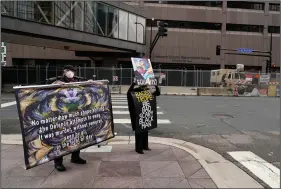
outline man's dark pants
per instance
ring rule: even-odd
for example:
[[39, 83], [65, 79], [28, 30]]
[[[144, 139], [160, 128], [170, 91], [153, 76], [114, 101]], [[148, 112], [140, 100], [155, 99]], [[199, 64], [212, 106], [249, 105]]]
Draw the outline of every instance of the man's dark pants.
[[[76, 151], [72, 153], [72, 157], [71, 158], [72, 160], [76, 160], [79, 159], [80, 151], [81, 150], [77, 151]], [[63, 162], [63, 157], [61, 157], [54, 159], [55, 166], [56, 165], [61, 165]]]
[[138, 132], [140, 133], [135, 132], [135, 149], [140, 151], [144, 149], [148, 149], [148, 131], [144, 131], [142, 132]]

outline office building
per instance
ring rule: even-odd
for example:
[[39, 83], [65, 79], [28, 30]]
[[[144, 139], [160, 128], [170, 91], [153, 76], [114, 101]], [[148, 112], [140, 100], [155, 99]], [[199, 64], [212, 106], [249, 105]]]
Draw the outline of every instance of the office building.
[[[237, 55], [236, 50], [240, 48], [247, 48], [252, 50], [268, 52], [270, 49], [271, 33], [272, 35], [272, 63], [277, 65], [277, 70], [280, 60], [280, 1], [149, 1], [135, 2], [123, 2], [127, 7], [126, 13], [116, 13], [115, 16], [119, 18], [118, 28], [123, 30], [118, 32], [119, 36], [117, 38], [135, 43], [142, 43], [146, 46], [145, 56], [149, 57], [149, 50], [150, 42], [156, 34], [157, 30], [157, 21], [164, 21], [168, 23], [169, 32], [167, 37], [160, 38], [153, 51], [151, 60], [154, 68], [169, 69], [185, 69], [190, 70], [194, 69], [207, 70], [222, 68], [233, 68], [238, 64], [244, 64], [246, 70], [257, 71], [265, 71], [266, 61], [269, 57]], [[106, 60], [111, 56], [102, 57], [95, 53], [78, 53], [61, 49], [57, 50], [48, 48], [39, 52], [39, 48], [8, 43], [6, 58], [13, 65], [30, 64], [30, 62], [40, 62], [36, 64], [44, 64], [47, 62], [53, 64], [71, 60], [81, 66], [110, 67], [131, 67], [130, 58], [126, 56], [112, 56], [111, 61]], [[112, 21], [109, 21], [110, 17], [110, 8], [114, 10], [114, 5], [108, 6], [108, 2], [99, 2], [95, 14], [102, 24], [102, 31], [106, 31], [112, 27]], [[136, 12], [147, 19], [139, 24], [134, 24], [134, 22], [139, 22], [135, 19], [134, 12]], [[222, 49], [229, 49], [233, 51], [222, 50], [219, 56], [216, 53], [216, 45], [220, 45]], [[96, 35], [103, 35], [95, 24], [95, 32], [90, 31]], [[141, 31], [143, 24], [146, 28], [146, 32]], [[139, 32], [131, 36], [129, 31]], [[255, 54], [260, 55], [263, 53], [245, 53], [251, 55]], [[139, 41], [142, 37], [145, 36], [146, 41]], [[76, 55], [83, 55], [88, 57], [77, 57]], [[119, 22], [121, 16], [123, 21]], [[88, 25], [83, 24], [86, 29]], [[35, 55], [30, 54], [36, 51]]]

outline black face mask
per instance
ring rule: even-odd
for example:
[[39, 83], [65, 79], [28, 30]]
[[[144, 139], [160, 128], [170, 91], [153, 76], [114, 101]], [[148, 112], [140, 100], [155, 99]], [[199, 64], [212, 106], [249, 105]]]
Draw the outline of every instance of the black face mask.
[[149, 89], [148, 88], [148, 86], [147, 85], [143, 85], [139, 87], [142, 89], [145, 90]]

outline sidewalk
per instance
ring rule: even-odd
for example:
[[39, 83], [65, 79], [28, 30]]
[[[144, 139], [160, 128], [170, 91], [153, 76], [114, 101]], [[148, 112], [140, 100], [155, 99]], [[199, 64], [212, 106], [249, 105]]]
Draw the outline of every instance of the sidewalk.
[[[153, 151], [144, 151], [145, 154], [139, 154], [134, 151], [134, 137], [122, 136], [116, 137], [110, 141], [107, 145], [100, 148], [93, 146], [81, 151], [81, 157], [88, 161], [86, 165], [78, 165], [70, 163], [70, 155], [64, 157], [64, 164], [67, 169], [65, 172], [58, 172], [54, 170], [53, 161], [28, 170], [24, 169], [23, 149], [18, 137], [12, 136], [6, 137], [2, 137], [1, 154], [1, 161], [2, 182], [1, 187], [6, 188], [224, 188], [228, 187], [235, 188], [264, 188], [243, 171], [214, 152], [194, 144], [179, 140], [154, 137], [150, 137], [150, 147]], [[7, 138], [13, 139], [8, 142]]]
[[[23, 167], [22, 145], [6, 145], [2, 144], [2, 166], [1, 170], [2, 174], [2, 187], [5, 188], [54, 188], [52, 187], [65, 188], [216, 188], [216, 186], [207, 173], [197, 160], [188, 153], [180, 149], [170, 146], [158, 144], [150, 144], [152, 151], [145, 152], [145, 154], [137, 154], [134, 150], [134, 144], [126, 144], [112, 145], [112, 152], [85, 152], [81, 153], [81, 157], [85, 158], [89, 163], [85, 165], [77, 165], [69, 163], [70, 156], [65, 157], [65, 165], [68, 171], [60, 173], [53, 169], [53, 162], [48, 163], [26, 171]], [[109, 146], [99, 148], [109, 149]], [[87, 150], [94, 150], [96, 147]]]

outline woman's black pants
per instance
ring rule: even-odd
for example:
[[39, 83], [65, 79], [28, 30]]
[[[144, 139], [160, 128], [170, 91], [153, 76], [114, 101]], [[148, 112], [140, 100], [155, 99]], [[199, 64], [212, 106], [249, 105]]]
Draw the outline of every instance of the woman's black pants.
[[139, 133], [135, 132], [135, 147], [136, 151], [140, 151], [144, 149], [148, 149], [148, 131], [144, 131]]

